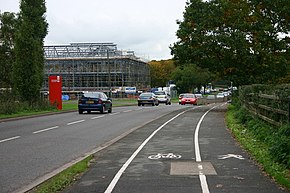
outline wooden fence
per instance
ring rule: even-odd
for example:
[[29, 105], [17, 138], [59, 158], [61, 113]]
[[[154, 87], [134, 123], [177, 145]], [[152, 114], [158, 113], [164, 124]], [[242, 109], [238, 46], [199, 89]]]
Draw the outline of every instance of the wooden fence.
[[254, 85], [250, 86], [242, 87], [240, 93], [239, 91], [239, 95], [242, 105], [244, 106], [254, 115], [273, 125], [278, 126], [289, 123], [289, 102], [288, 96], [290, 96], [290, 87], [289, 85], [281, 87], [281, 86], [276, 88], [276, 91], [275, 88], [264, 85]]

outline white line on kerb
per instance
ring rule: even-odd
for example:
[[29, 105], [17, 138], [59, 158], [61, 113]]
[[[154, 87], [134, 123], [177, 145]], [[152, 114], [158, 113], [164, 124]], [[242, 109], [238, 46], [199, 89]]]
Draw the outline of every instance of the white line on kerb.
[[122, 167], [115, 176], [114, 178], [109, 185], [104, 193], [111, 193], [119, 180], [121, 176], [129, 165], [137, 155], [149, 141], [152, 137], [166, 125], [181, 115], [187, 111], [184, 111], [178, 114], [174, 117], [169, 120], [162, 125], [151, 134], [138, 148], [131, 156]]
[[35, 134], [47, 131], [59, 128], [59, 126], [55, 126], [53, 127], [52, 127], [40, 130], [33, 132], [33, 134]]
[[[200, 126], [203, 120], [208, 113], [213, 109], [217, 107], [218, 106], [214, 106], [205, 113], [204, 114], [199, 121], [196, 127], [195, 132], [194, 138], [195, 144], [195, 148], [196, 162], [201, 162], [201, 158], [199, 145], [198, 136], [200, 128]], [[207, 182], [206, 177], [204, 174], [200, 173], [199, 176], [201, 184], [202, 190], [203, 193], [210, 193]]]
[[0, 141], [0, 143], [1, 143], [13, 140], [19, 138], [20, 138], [20, 136], [17, 136], [13, 137], [6, 139]]
[[78, 120], [80, 121], [70, 122], [72, 123], [67, 123], [67, 125], [70, 125], [80, 123], [86, 121], [84, 120]]

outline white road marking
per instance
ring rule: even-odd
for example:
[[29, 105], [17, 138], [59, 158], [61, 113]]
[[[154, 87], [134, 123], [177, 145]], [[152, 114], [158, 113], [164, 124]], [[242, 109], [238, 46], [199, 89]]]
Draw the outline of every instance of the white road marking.
[[120, 114], [120, 112], [118, 112], [110, 114], [111, 116], [114, 115]]
[[16, 136], [14, 137], [8, 138], [0, 141], [0, 143], [1, 143], [13, 140], [20, 138], [20, 136]]
[[78, 121], [67, 123], [67, 125], [71, 125], [83, 122], [86, 120], [80, 120]]
[[105, 117], [105, 115], [103, 115], [101, 116], [93, 117], [90, 119], [94, 120], [92, 119], [97, 119]]
[[218, 159], [223, 159], [234, 158], [243, 160], [244, 159], [242, 155], [230, 154], [226, 154], [228, 155], [220, 155]]
[[104, 193], [111, 193], [118, 182], [120, 178], [126, 169], [133, 160], [137, 155], [149, 141], [153, 136], [165, 126], [172, 121], [178, 117], [186, 112], [187, 111], [184, 111], [178, 114], [174, 117], [169, 120], [162, 125], [151, 134], [138, 148], [131, 156], [122, 167], [115, 176], [109, 185]]
[[123, 111], [123, 113], [133, 112], [131, 111], [133, 110], [125, 110], [127, 111]]
[[33, 134], [35, 134], [47, 131], [59, 128], [59, 126], [55, 126], [53, 127], [52, 127], [40, 130], [33, 132]]
[[[196, 127], [195, 132], [194, 138], [195, 144], [195, 148], [196, 162], [201, 162], [201, 158], [199, 145], [198, 136], [200, 128], [200, 126], [203, 120], [208, 113], [212, 110], [218, 106], [214, 106], [205, 113], [204, 114], [199, 121]], [[207, 182], [206, 177], [201, 171], [199, 176], [201, 184], [202, 190], [203, 193], [210, 193]]]

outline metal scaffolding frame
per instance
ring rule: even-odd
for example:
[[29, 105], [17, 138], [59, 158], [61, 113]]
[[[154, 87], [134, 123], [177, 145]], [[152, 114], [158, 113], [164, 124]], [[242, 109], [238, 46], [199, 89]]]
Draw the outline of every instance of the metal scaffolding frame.
[[117, 45], [112, 43], [73, 43], [69, 45], [44, 46], [45, 62], [45, 78], [43, 90], [48, 90], [48, 77], [51, 75], [57, 75], [62, 76], [63, 83], [62, 83], [64, 91], [75, 91], [98, 90], [106, 92], [110, 91], [110, 90], [122, 87], [137, 87], [138, 90], [146, 90], [150, 88], [150, 72], [148, 64], [146, 62], [135, 56], [134, 51], [122, 51], [117, 49]]

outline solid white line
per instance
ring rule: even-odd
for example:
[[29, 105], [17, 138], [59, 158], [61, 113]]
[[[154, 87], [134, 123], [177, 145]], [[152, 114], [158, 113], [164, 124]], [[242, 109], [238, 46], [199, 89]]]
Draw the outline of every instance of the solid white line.
[[20, 138], [20, 136], [17, 136], [13, 137], [6, 139], [0, 141], [0, 143], [1, 143], [13, 140], [19, 138]]
[[72, 123], [67, 123], [67, 125], [70, 125], [80, 123], [86, 121], [84, 120], [78, 120], [80, 121], [70, 122]]
[[55, 127], [51, 127], [46, 129], [40, 130], [33, 132], [33, 134], [35, 134], [47, 131], [52, 130], [60, 127], [58, 126], [53, 126]]
[[[199, 145], [198, 136], [200, 128], [200, 126], [203, 120], [208, 113], [213, 109], [217, 107], [218, 106], [214, 106], [205, 113], [204, 114], [199, 121], [196, 127], [195, 132], [194, 138], [195, 144], [195, 148], [196, 162], [201, 162], [201, 158]], [[202, 189], [202, 192], [205, 193], [210, 193], [207, 182], [206, 177], [204, 174], [200, 173], [199, 176]]]
[[196, 158], [196, 162], [201, 162], [200, 150], [199, 145], [198, 136], [200, 128], [200, 126], [203, 120], [208, 113], [213, 109], [217, 107], [218, 106], [215, 106], [210, 109], [202, 116], [197, 125], [195, 131], [194, 139], [195, 143], [195, 150]]
[[149, 141], [152, 137], [166, 125], [170, 122], [172, 121], [187, 111], [184, 111], [178, 114], [174, 117], [169, 120], [162, 125], [151, 134], [138, 148], [131, 156], [122, 167], [115, 176], [114, 178], [109, 185], [104, 193], [111, 193], [119, 180], [121, 176], [129, 165], [137, 155]]
[[96, 119], [102, 118], [106, 115], [103, 115], [101, 116], [94, 117], [90, 118], [93, 119], [91, 120]]

